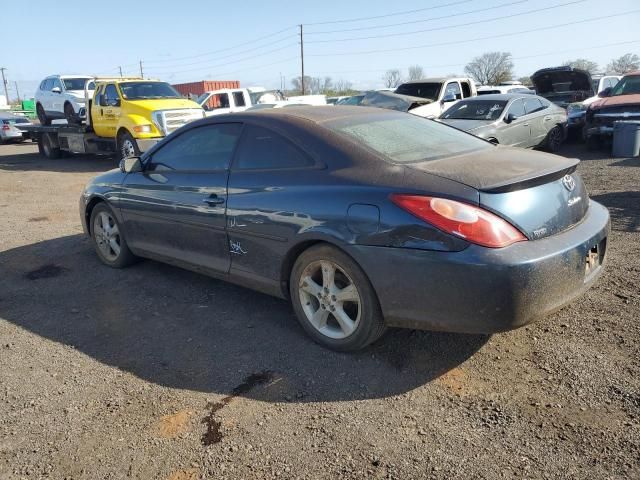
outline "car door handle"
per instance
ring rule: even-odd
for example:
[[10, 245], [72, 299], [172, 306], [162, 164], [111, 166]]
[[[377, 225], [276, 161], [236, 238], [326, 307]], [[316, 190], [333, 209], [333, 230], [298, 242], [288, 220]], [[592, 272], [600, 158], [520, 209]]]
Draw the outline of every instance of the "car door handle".
[[224, 203], [225, 199], [215, 194], [211, 195], [202, 201], [210, 206], [220, 205]]

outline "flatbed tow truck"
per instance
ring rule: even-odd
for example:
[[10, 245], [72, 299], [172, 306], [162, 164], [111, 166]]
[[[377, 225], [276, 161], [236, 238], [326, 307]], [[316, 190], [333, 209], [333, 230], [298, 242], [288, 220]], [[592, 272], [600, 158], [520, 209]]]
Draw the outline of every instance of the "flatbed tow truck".
[[62, 123], [47, 125], [29, 125], [20, 129], [30, 133], [32, 138], [37, 141], [40, 154], [50, 159], [59, 158], [63, 153], [111, 155], [118, 154], [122, 157], [138, 155], [184, 124], [204, 117], [204, 110], [196, 103], [183, 97], [166, 82], [139, 78], [114, 78], [96, 77], [93, 96], [85, 86], [87, 112], [85, 122], [80, 121], [76, 124]]

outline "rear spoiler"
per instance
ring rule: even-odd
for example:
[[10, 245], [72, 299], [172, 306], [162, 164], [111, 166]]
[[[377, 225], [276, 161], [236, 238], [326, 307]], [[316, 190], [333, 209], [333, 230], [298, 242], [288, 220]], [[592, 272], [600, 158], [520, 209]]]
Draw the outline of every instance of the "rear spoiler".
[[566, 161], [563, 169], [557, 170], [549, 170], [541, 174], [537, 173], [533, 176], [526, 176], [505, 182], [498, 183], [483, 187], [479, 190], [486, 193], [502, 193], [529, 188], [556, 180], [574, 172], [581, 160], [575, 158], [571, 158]]

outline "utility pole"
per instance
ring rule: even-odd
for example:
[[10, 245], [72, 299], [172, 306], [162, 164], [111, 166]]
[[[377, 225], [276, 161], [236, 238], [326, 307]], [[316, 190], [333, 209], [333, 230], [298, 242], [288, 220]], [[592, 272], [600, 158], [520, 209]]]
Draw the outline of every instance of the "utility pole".
[[120, 77], [122, 78], [123, 77], [122, 68], [121, 66], [117, 67], [119, 68]]
[[300, 44], [301, 66], [301, 85], [302, 95], [305, 95], [305, 84], [304, 61], [303, 38], [303, 25], [301, 24], [299, 25], [300, 29]]
[[18, 81], [14, 82], [16, 91], [17, 99], [18, 102], [20, 102], [20, 96], [17, 82]]
[[7, 103], [9, 103], [9, 98], [8, 94], [7, 81], [5, 78], [4, 71], [7, 70], [5, 67], [0, 67], [0, 72], [2, 77], [2, 81], [4, 88], [5, 95]]
[[140, 70], [140, 74], [141, 78], [144, 78], [143, 71], [142, 60], [140, 60], [139, 63]]

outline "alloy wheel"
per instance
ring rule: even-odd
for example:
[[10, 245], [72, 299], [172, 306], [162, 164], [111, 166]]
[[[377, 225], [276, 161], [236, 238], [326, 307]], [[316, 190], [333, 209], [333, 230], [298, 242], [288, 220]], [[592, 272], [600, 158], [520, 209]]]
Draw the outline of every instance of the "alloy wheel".
[[135, 146], [134, 146], [132, 141], [131, 140], [127, 138], [122, 142], [121, 149], [121, 153], [123, 158], [127, 158], [134, 157], [136, 154]]
[[557, 127], [555, 127], [550, 131], [549, 136], [550, 134], [549, 143], [550, 149], [554, 151], [558, 149], [560, 146], [562, 139], [562, 133], [560, 129]]
[[346, 272], [336, 263], [326, 260], [322, 260], [311, 263], [307, 266], [300, 277], [298, 289], [300, 302], [307, 319], [312, 326], [324, 336], [334, 339], [345, 339], [355, 332], [359, 324], [362, 313], [362, 305], [361, 298], [356, 285]]
[[93, 236], [101, 254], [108, 260], [112, 262], [117, 260], [121, 251], [121, 240], [118, 226], [114, 218], [109, 213], [102, 211], [95, 218], [93, 228]]

